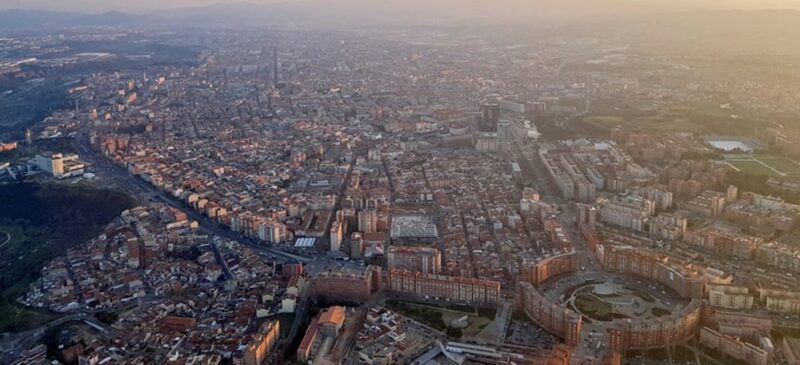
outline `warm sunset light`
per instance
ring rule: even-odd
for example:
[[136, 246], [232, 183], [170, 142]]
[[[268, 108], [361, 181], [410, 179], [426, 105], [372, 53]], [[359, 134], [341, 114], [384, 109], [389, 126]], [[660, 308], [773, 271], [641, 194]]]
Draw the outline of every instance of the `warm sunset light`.
[[800, 365], [800, 0], [0, 0], [0, 365], [283, 365]]

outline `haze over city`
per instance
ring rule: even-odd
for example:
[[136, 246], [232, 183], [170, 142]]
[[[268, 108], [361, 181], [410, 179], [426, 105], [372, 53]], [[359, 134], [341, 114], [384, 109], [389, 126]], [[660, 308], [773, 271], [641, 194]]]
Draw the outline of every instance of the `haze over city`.
[[423, 365], [523, 364], [528, 365], [800, 365], [800, 0], [256, 0], [248, 2], [221, 0], [0, 0], [0, 365], [202, 364]]
[[165, 10], [222, 5], [250, 4], [254, 5], [317, 4], [322, 8], [335, 9], [339, 7], [357, 6], [353, 11], [369, 11], [373, 8], [380, 9], [384, 7], [405, 6], [425, 11], [436, 9], [458, 13], [468, 9], [465, 13], [475, 17], [486, 17], [495, 12], [505, 13], [507, 7], [515, 11], [534, 12], [542, 10], [585, 13], [586, 9], [605, 8], [611, 11], [633, 9], [654, 9], [685, 10], [708, 9], [741, 9], [745, 10], [766, 9], [799, 9], [800, 3], [796, 0], [605, 0], [601, 1], [581, 0], [556, 1], [548, 0], [505, 0], [493, 1], [471, 0], [432, 0], [428, 1], [366, 0], [253, 0], [249, 1], [233, 0], [174, 0], [166, 1], [144, 0], [135, 1], [119, 0], [1, 0], [0, 9], [30, 9], [60, 11], [75, 11], [89, 13], [97, 13], [109, 11], [131, 11], [141, 13]]

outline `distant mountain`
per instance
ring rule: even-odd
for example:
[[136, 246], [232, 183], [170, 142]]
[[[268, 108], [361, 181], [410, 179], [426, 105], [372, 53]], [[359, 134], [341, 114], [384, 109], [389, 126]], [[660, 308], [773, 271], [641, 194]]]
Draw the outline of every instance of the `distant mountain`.
[[26, 10], [12, 10], [0, 12], [0, 29], [49, 29], [67, 26], [92, 25], [118, 25], [122, 26], [139, 24], [232, 25], [258, 26], [266, 23], [289, 24], [305, 24], [317, 27], [345, 27], [371, 25], [443, 25], [470, 23], [522, 23], [531, 21], [565, 19], [590, 15], [619, 14], [665, 11], [673, 7], [663, 5], [682, 0], [671, 0], [645, 6], [640, 1], [622, 0], [604, 0], [601, 7], [596, 0], [504, 0], [500, 2], [481, 0], [311, 0], [259, 4], [244, 2], [160, 11], [145, 15], [134, 15], [117, 12], [94, 15], [75, 13]]
[[321, 28], [347, 29], [368, 26], [478, 25], [512, 28], [536, 36], [540, 32], [531, 30], [546, 25], [552, 31], [575, 35], [598, 36], [617, 36], [621, 34], [631, 34], [644, 41], [674, 43], [723, 41], [720, 46], [743, 47], [773, 45], [783, 46], [791, 37], [800, 36], [800, 12], [788, 10], [760, 11], [720, 11], [688, 6], [689, 0], [650, 1], [616, 0], [509, 0], [497, 1], [475, 0], [313, 0], [263, 4], [255, 4], [246, 2], [160, 11], [142, 15], [114, 12], [93, 15], [76, 13], [23, 10], [0, 11], [0, 31], [27, 29], [49, 30], [77, 26], [115, 26], [131, 27], [154, 26], [288, 26], [302, 29]]
[[141, 25], [147, 22], [148, 17], [134, 15], [118, 12], [110, 12], [94, 15], [70, 12], [60, 12], [33, 10], [11, 9], [13, 10], [0, 11], [0, 30], [45, 30], [61, 29], [67, 27], [94, 26], [110, 26], [117, 25], [126, 26]]
[[35, 29], [45, 27], [49, 28], [52, 25], [60, 25], [86, 16], [85, 14], [66, 12], [60, 12], [33, 10], [12, 9], [0, 12], [0, 29]]
[[681, 12], [610, 18], [587, 18], [580, 21], [567, 23], [538, 35], [543, 37], [557, 35], [606, 39], [617, 39], [656, 53], [673, 53], [707, 55], [762, 55], [766, 56], [785, 55], [800, 56], [797, 40], [800, 39], [800, 11], [790, 10], [756, 10], [750, 11], [736, 10]]

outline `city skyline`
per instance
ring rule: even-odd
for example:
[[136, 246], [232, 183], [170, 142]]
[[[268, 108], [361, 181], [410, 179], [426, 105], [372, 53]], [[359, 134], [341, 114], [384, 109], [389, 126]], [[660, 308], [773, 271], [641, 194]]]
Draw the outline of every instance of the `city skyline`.
[[199, 365], [459, 365], [463, 364], [588, 365], [800, 365], [800, 47], [800, 11], [766, 8], [791, 2], [602, 0], [317, 0], [262, 4], [205, 5], [212, 1], [87, 1], [55, 4], [88, 13], [18, 10], [0, 12], [0, 365], [192, 364]]
[[448, 9], [463, 12], [463, 16], [478, 17], [491, 16], [485, 12], [505, 7], [528, 13], [538, 8], [548, 11], [567, 13], [574, 12], [582, 14], [581, 8], [587, 9], [608, 7], [624, 9], [672, 11], [705, 10], [721, 9], [726, 10], [750, 10], [789, 9], [800, 10], [800, 1], [796, 0], [683, 0], [679, 1], [669, 0], [610, 0], [605, 3], [601, 1], [589, 2], [585, 0], [556, 1], [544, 0], [531, 1], [515, 0], [502, 0], [489, 4], [479, 0], [438, 0], [415, 3], [391, 1], [359, 0], [180, 0], [163, 1], [147, 0], [133, 2], [125, 0], [72, 0], [68, 1], [48, 0], [0, 0], [0, 11], [13, 9], [55, 11], [65, 11], [95, 14], [112, 11], [131, 12], [137, 14], [145, 14], [164, 11], [178, 11], [204, 7], [248, 4], [265, 6], [274, 5], [280, 6], [289, 5], [303, 6], [312, 4], [316, 7], [315, 11], [322, 9], [335, 9], [340, 5], [353, 6], [352, 11], [369, 11], [373, 9], [382, 9], [385, 4], [395, 2], [402, 6], [417, 7], [431, 9]]

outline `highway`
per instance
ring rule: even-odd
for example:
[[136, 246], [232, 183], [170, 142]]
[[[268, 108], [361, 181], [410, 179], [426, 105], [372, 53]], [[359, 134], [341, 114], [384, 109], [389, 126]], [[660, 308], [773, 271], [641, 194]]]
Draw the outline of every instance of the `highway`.
[[82, 322], [97, 330], [103, 334], [109, 334], [112, 330], [110, 327], [97, 321], [90, 313], [74, 313], [60, 318], [38, 328], [23, 332], [17, 333], [3, 340], [2, 344], [0, 344], [0, 363], [6, 364], [15, 360], [17, 355], [23, 351], [32, 347], [51, 329], [70, 322]]
[[0, 241], [0, 248], [1, 248], [11, 241], [13, 237], [12, 236], [10, 233], [0, 230], [0, 235], [5, 236], [5, 237], [1, 243]]

